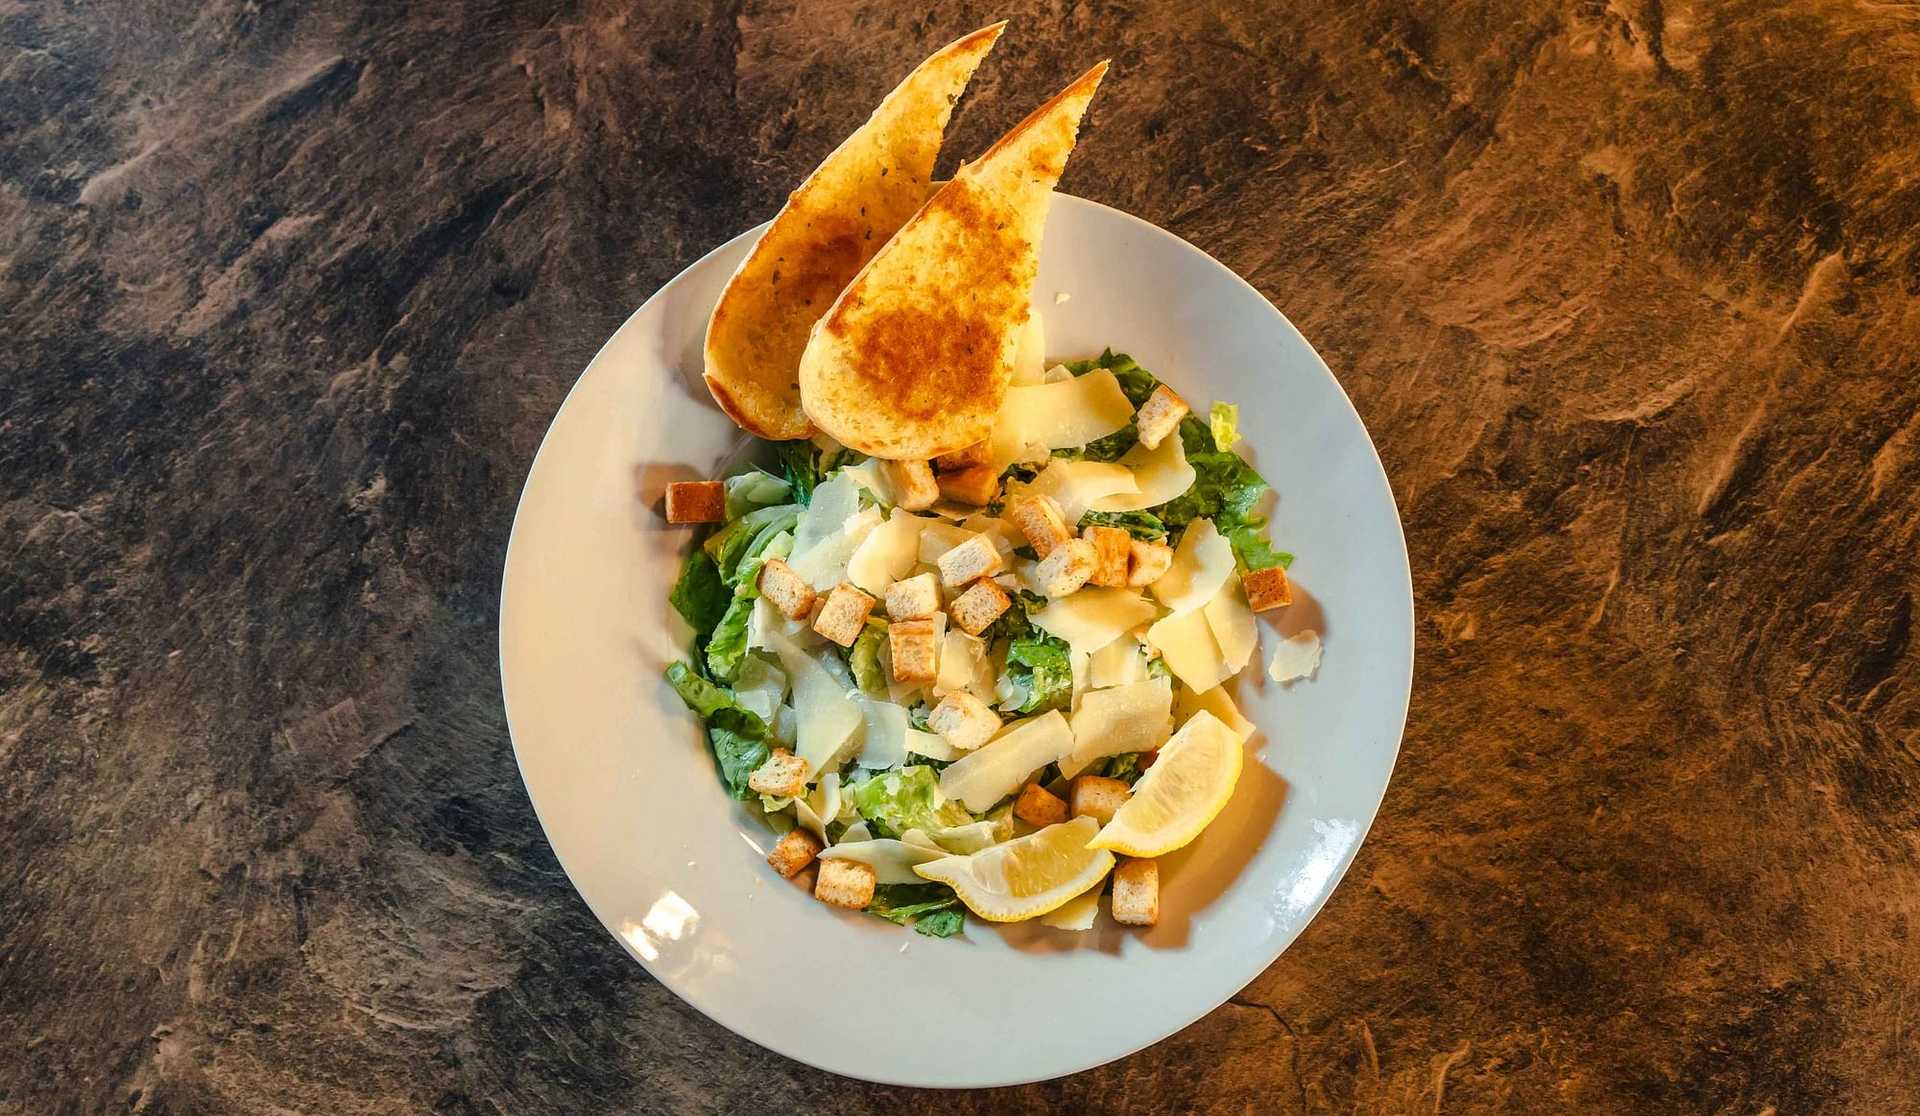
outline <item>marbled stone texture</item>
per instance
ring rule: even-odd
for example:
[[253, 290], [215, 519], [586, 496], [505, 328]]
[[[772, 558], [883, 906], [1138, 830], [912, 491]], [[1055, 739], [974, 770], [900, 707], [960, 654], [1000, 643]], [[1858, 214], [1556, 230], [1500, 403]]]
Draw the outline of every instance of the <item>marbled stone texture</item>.
[[[1920, 11], [1905, 3], [1483, 2], [580, 3], [0, 3], [0, 1112], [1076, 1111], [1894, 1113], [1920, 1109], [1920, 699], [1912, 634], [1920, 543]], [[1422, 643], [1407, 740], [1378, 823], [1345, 884], [1296, 946], [1230, 1004], [1158, 1047], [1060, 1082], [982, 1094], [930, 1095], [834, 1079], [736, 1040], [647, 978], [578, 902], [543, 841], [510, 758], [494, 667], [496, 588], [516, 493], [550, 414], [597, 346], [648, 293], [778, 200], [933, 45], [1006, 14], [1016, 22], [957, 114], [951, 148], [973, 151], [1096, 57], [1115, 58], [1064, 188], [1141, 214], [1206, 248], [1269, 294], [1323, 352], [1376, 437], [1405, 514]]]

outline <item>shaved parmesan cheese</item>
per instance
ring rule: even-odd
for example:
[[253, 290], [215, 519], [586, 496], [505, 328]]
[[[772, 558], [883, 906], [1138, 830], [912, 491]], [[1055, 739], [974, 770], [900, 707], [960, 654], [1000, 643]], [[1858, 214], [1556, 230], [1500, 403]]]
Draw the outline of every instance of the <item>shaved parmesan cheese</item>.
[[1215, 687], [1231, 675], [1203, 611], [1196, 610], [1167, 617], [1153, 625], [1147, 632], [1147, 640], [1161, 656], [1175, 676], [1192, 689], [1203, 690]]
[[1080, 376], [1034, 386], [1010, 387], [995, 421], [993, 443], [995, 460], [1019, 461], [1031, 459], [1032, 446], [1049, 450], [1078, 447], [1123, 428], [1133, 417], [1133, 408], [1110, 371], [1102, 369]]
[[1241, 714], [1225, 688], [1220, 686], [1197, 692], [1182, 686], [1177, 696], [1174, 713], [1176, 721], [1183, 724], [1196, 712], [1204, 710], [1212, 714], [1244, 740], [1249, 739], [1257, 728]]
[[918, 561], [920, 535], [924, 526], [932, 521], [896, 509], [884, 523], [870, 530], [849, 557], [847, 580], [870, 595], [881, 597], [894, 582], [908, 575]]
[[1043, 383], [1057, 383], [1072, 378], [1073, 374], [1071, 370], [1063, 364], [1056, 364], [1046, 369], [1041, 378]]
[[782, 705], [777, 711], [771, 723], [771, 728], [775, 741], [790, 748], [795, 744], [798, 722], [796, 713], [792, 705]]
[[1191, 522], [1174, 553], [1170, 568], [1149, 587], [1153, 594], [1176, 615], [1203, 608], [1217, 596], [1236, 569], [1231, 543], [1219, 534], [1211, 520], [1202, 518]]
[[1193, 486], [1196, 474], [1186, 460], [1181, 438], [1170, 435], [1152, 450], [1137, 444], [1115, 463], [1132, 471], [1137, 487], [1137, 494], [1109, 496], [1092, 504], [1094, 510], [1113, 512], [1139, 510], [1159, 505], [1180, 496]]
[[856, 489], [865, 489], [876, 499], [890, 507], [897, 502], [897, 496], [888, 480], [877, 459], [870, 458], [856, 465], [846, 466], [837, 474], [851, 478]]
[[1098, 501], [1117, 494], [1133, 495], [1138, 493], [1139, 487], [1131, 470], [1117, 463], [1055, 459], [1030, 483], [1009, 484], [1009, 502], [1029, 494], [1046, 496], [1058, 503], [1068, 525], [1077, 524], [1086, 511]]
[[1032, 622], [1049, 634], [1067, 642], [1074, 650], [1090, 654], [1105, 647], [1123, 634], [1153, 617], [1157, 609], [1134, 589], [1088, 588], [1054, 600], [1031, 616]]
[[881, 513], [877, 507], [869, 507], [844, 520], [839, 533], [827, 538], [789, 560], [789, 565], [817, 591], [826, 592], [847, 579], [849, 561], [854, 553], [872, 530], [881, 523]]
[[839, 843], [819, 853], [820, 860], [843, 859], [866, 864], [874, 870], [876, 883], [884, 884], [924, 883], [912, 870], [912, 866], [953, 855], [937, 848], [932, 849], [892, 839], [871, 839], [864, 841]]
[[1045, 364], [1045, 331], [1043, 318], [1037, 307], [1030, 309], [1026, 323], [1019, 331], [1013, 365], [1011, 383], [1017, 387], [1041, 383]]
[[863, 819], [849, 826], [842, 832], [841, 843], [851, 843], [867, 841], [872, 839], [869, 827]]
[[862, 709], [849, 690], [816, 658], [785, 639], [776, 636], [773, 647], [792, 686], [797, 724], [796, 754], [807, 761], [810, 779], [836, 771], [864, 720]]
[[1095, 886], [1052, 911], [1039, 917], [1040, 923], [1052, 928], [1071, 931], [1085, 931], [1092, 928], [1097, 918], [1102, 889], [1099, 885]]
[[801, 512], [796, 526], [793, 555], [798, 558], [823, 542], [840, 534], [846, 521], [861, 511], [857, 478], [851, 471], [843, 469], [816, 487], [806, 508]]
[[734, 689], [735, 701], [743, 708], [752, 712], [770, 724], [786, 695], [786, 676], [780, 669], [756, 655], [743, 656]]
[[949, 762], [959, 759], [964, 753], [953, 747], [937, 734], [913, 728], [909, 726], [905, 734], [907, 751], [912, 754], [943, 762]]
[[1257, 641], [1257, 630], [1254, 616], [1237, 577], [1230, 577], [1203, 611], [1227, 667], [1236, 674], [1250, 662]]
[[963, 520], [961, 526], [967, 530], [987, 536], [1004, 558], [1017, 546], [1025, 544], [1025, 539], [1014, 525], [1005, 520], [977, 511]]
[[1091, 689], [1100, 689], [1142, 681], [1147, 678], [1146, 657], [1138, 640], [1130, 633], [1121, 636], [1093, 654], [1090, 659], [1088, 684]]
[[1167, 741], [1171, 732], [1170, 717], [1172, 697], [1171, 680], [1157, 678], [1113, 688], [1093, 691], [1085, 695], [1070, 721], [1075, 741], [1070, 755], [1058, 761], [1063, 778], [1072, 778], [1097, 759], [1127, 753], [1155, 750]]
[[822, 639], [807, 624], [805, 620], [788, 620], [766, 597], [758, 597], [755, 601], [749, 616], [747, 643], [749, 649], [773, 650], [773, 640], [777, 637], [801, 647], [810, 646]]
[[918, 557], [920, 562], [929, 565], [936, 564], [940, 556], [974, 536], [975, 532], [956, 525], [938, 521], [922, 523], [918, 541]]
[[962, 691], [989, 702], [993, 700], [994, 676], [986, 644], [981, 640], [962, 631], [950, 630], [945, 634], [938, 662], [938, 675], [931, 688], [935, 698]]
[[982, 813], [1018, 788], [1034, 771], [1061, 758], [1073, 747], [1073, 737], [1067, 721], [1057, 710], [1018, 722], [941, 772], [939, 789], [949, 800], [956, 800], [974, 813]]
[[965, 854], [989, 847], [1011, 836], [1011, 825], [1003, 818], [982, 820], [965, 825], [940, 829], [929, 835], [934, 842], [955, 854]]
[[905, 763], [907, 754], [907, 734], [909, 727], [907, 711], [898, 705], [862, 696], [860, 700], [865, 730], [857, 762], [860, 767], [878, 770], [899, 766]]
[[1315, 630], [1308, 629], [1278, 642], [1268, 668], [1268, 674], [1275, 682], [1288, 683], [1310, 677], [1317, 672], [1322, 656], [1321, 642]]
[[826, 824], [837, 816], [841, 802], [839, 773], [827, 772], [808, 795], [793, 799], [797, 819], [802, 826], [809, 829], [824, 842], [828, 841]]
[[1081, 696], [1089, 689], [1090, 667], [1090, 655], [1084, 652], [1069, 649], [1068, 657], [1070, 670], [1070, 708], [1078, 708]]

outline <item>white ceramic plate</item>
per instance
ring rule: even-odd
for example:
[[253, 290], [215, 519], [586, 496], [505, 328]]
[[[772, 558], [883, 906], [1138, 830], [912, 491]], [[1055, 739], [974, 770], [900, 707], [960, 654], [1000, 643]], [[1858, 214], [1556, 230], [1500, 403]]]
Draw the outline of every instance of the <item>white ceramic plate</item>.
[[[829, 1071], [891, 1084], [946, 1087], [1010, 1085], [1084, 1070], [1149, 1045], [1205, 1015], [1251, 981], [1297, 937], [1337, 884], [1372, 821], [1395, 761], [1410, 692], [1413, 640], [1410, 571], [1392, 494], [1366, 431], [1342, 390], [1309, 344], [1258, 292], [1210, 257], [1164, 230], [1095, 203], [1057, 194], [1035, 293], [1053, 358], [1095, 355], [1106, 345], [1131, 354], [1203, 410], [1215, 398], [1239, 403], [1245, 452], [1280, 492], [1271, 527], [1276, 546], [1295, 551], [1296, 604], [1262, 617], [1262, 652], [1238, 690], [1242, 709], [1262, 730], [1231, 805], [1195, 844], [1162, 860], [1162, 921], [1144, 934], [1102, 921], [1086, 934], [969, 920], [965, 937], [940, 941], [816, 902], [764, 865], [770, 832], [724, 794], [697, 724], [661, 678], [665, 664], [684, 656], [688, 631], [666, 602], [690, 534], [664, 524], [657, 505], [669, 480], [712, 477], [745, 438], [711, 403], [698, 375], [704, 326], [718, 292], [761, 230], [744, 233], [694, 264], [645, 303], [606, 344], [573, 388], [540, 447], [517, 512], [505, 569], [501, 617], [502, 682], [516, 757], [537, 813], [559, 860], [594, 913], [656, 978], [722, 1025], [772, 1050]], [[1261, 669], [1277, 635], [1306, 627], [1322, 632], [1327, 656], [1316, 679], [1286, 688], [1267, 682]]]

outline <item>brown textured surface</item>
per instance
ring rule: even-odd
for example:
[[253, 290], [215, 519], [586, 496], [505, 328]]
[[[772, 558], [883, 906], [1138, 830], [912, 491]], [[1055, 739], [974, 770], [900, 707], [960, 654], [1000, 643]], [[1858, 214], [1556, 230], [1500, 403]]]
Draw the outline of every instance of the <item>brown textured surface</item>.
[[[1908, 1112], [1920, 1096], [1920, 710], [1911, 633], [1920, 541], [1920, 15], [1903, 4], [1474, 3], [957, 5], [893, 16], [842, 4], [365, 5], [0, 3], [0, 976], [0, 1112], [990, 1110]], [[1015, 23], [956, 115], [955, 147], [976, 150], [1088, 61], [1116, 57], [1064, 186], [1169, 226], [1269, 292], [1325, 353], [1380, 443], [1409, 527], [1423, 642], [1407, 744], [1377, 825], [1347, 881], [1299, 944], [1233, 1002], [1159, 1047], [1064, 1082], [943, 1097], [837, 1081], [736, 1041], [647, 979], [577, 902], [546, 848], [517, 781], [499, 710], [493, 648], [497, 576], [515, 494], [548, 417], [595, 347], [653, 288], [776, 203], [870, 108], [902, 61], [1004, 13]]]

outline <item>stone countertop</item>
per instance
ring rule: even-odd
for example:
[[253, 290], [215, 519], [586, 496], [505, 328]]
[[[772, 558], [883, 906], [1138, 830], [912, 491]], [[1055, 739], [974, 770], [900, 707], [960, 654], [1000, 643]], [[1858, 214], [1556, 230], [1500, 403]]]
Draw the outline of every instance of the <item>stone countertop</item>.
[[[0, 1035], [0, 1112], [1147, 1111], [1890, 1113], [1920, 1106], [1920, 699], [1912, 634], [1920, 545], [1920, 15], [1896, 4], [1113, 2], [414, 4], [0, 4]], [[541, 837], [510, 756], [495, 670], [496, 587], [517, 491], [551, 413], [598, 345], [651, 291], [720, 241], [757, 220], [933, 45], [1006, 14], [1015, 24], [959, 109], [949, 149], [975, 150], [1088, 62], [1115, 59], [1063, 188], [1146, 217], [1208, 250], [1268, 294], [1322, 351], [1377, 439], [1404, 516], [1415, 574], [1421, 654], [1397, 778], [1352, 873], [1299, 943], [1236, 998], [1167, 1042], [1089, 1073], [1020, 1089], [949, 1096], [853, 1084], [764, 1053], [705, 1020], [633, 965], [576, 898]]]

